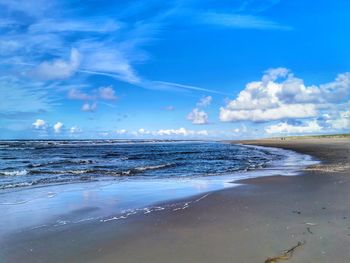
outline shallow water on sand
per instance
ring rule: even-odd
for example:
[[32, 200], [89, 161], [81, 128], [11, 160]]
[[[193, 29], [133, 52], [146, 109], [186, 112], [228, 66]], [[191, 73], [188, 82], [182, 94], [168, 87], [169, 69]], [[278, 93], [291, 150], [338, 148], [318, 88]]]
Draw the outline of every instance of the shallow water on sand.
[[[1, 156], [1, 176], [0, 205], [3, 215], [0, 219], [0, 236], [28, 229], [37, 229], [45, 227], [57, 227], [89, 221], [105, 223], [115, 220], [121, 220], [138, 213], [148, 213], [164, 209], [164, 207], [153, 204], [199, 194], [198, 201], [203, 200], [210, 191], [236, 186], [232, 181], [248, 178], [275, 175], [296, 175], [300, 169], [315, 162], [308, 156], [278, 149], [259, 147], [252, 147], [220, 143], [196, 142], [141, 142], [75, 142], [20, 142], [2, 143]], [[173, 210], [188, 208], [192, 203], [186, 203], [179, 207], [174, 204]], [[15, 173], [15, 171], [27, 171], [24, 173]]]

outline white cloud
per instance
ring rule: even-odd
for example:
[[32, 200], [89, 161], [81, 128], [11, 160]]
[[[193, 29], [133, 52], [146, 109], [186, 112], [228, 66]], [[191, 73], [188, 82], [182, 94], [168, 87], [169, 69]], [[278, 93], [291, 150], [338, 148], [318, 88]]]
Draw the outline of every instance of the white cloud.
[[108, 100], [113, 100], [117, 99], [116, 94], [115, 96], [115, 92], [112, 86], [107, 86], [109, 87], [100, 87], [98, 91], [99, 91], [99, 96], [101, 99]]
[[[74, 77], [81, 81], [86, 79], [87, 75], [96, 75], [113, 78], [140, 87], [148, 89], [179, 90], [179, 91], [190, 90], [217, 93], [221, 92], [188, 85], [149, 80], [139, 75], [133, 65], [145, 62], [150, 57], [147, 51], [142, 48], [144, 44], [156, 40], [155, 35], [159, 33], [167, 16], [173, 14], [172, 5], [168, 6], [171, 10], [167, 10], [158, 18], [151, 16], [140, 21], [135, 21], [130, 24], [126, 21], [120, 22], [115, 20], [118, 14], [111, 16], [104, 14], [87, 18], [76, 17], [75, 10], [66, 15], [60, 1], [52, 1], [48, 3], [42, 0], [24, 2], [20, 0], [6, 1], [0, 0], [8, 9], [8, 18], [0, 24], [11, 30], [11, 34], [4, 35], [0, 41], [0, 54], [3, 59], [2, 63], [16, 67], [16, 71], [23, 71], [41, 80], [66, 80]], [[25, 17], [31, 18], [21, 19], [22, 15], [18, 15], [17, 11], [23, 12]], [[64, 58], [72, 47], [70, 58]], [[120, 33], [114, 34], [120, 28]]]
[[225, 95], [229, 95], [226, 93], [215, 90], [207, 89], [196, 86], [186, 85], [178, 83], [169, 82], [163, 81], [147, 81], [143, 80], [142, 84], [140, 86], [151, 89], [168, 90], [178, 90], [182, 91], [187, 90], [197, 91]]
[[161, 136], [169, 136], [173, 135], [188, 136], [198, 135], [207, 136], [209, 131], [203, 130], [198, 131], [188, 130], [184, 128], [180, 128], [178, 129], [161, 129], [153, 133], [153, 134]]
[[350, 72], [345, 72], [347, 73], [340, 74], [336, 77], [335, 81], [328, 83], [320, 85], [321, 95], [325, 99], [330, 102], [338, 102], [343, 100], [347, 98], [350, 92]]
[[114, 90], [112, 86], [109, 86], [105, 87], [101, 87], [92, 91], [90, 94], [81, 91], [75, 88], [70, 89], [68, 93], [68, 98], [71, 99], [88, 101], [89, 100], [99, 100], [97, 99], [106, 100], [115, 100], [118, 98], [117, 97]]
[[191, 121], [194, 124], [207, 124], [208, 122], [208, 116], [206, 112], [202, 111], [197, 108], [195, 108], [188, 114], [187, 119]]
[[[3, 54], [8, 53], [6, 52], [11, 53], [17, 51], [21, 46], [21, 44], [16, 41], [15, 41], [11, 39], [3, 39], [1, 40], [0, 41], [0, 52]], [[0, 27], [1, 29], [1, 25]]]
[[127, 134], [127, 130], [125, 129], [119, 129], [121, 130], [117, 130], [114, 132], [120, 135]]
[[269, 30], [291, 30], [293, 27], [283, 25], [263, 17], [251, 15], [236, 14], [222, 13], [209, 12], [207, 13], [202, 13], [199, 19], [200, 22], [208, 24], [222, 26], [230, 28], [252, 29]]
[[71, 89], [70, 89], [68, 93], [68, 97], [69, 99], [84, 100], [90, 100], [94, 98], [92, 96], [87, 94], [87, 93], [82, 92], [79, 90], [75, 88]]
[[350, 110], [347, 111], [341, 112], [340, 112], [338, 117], [334, 119], [329, 119], [325, 122], [328, 123], [331, 127], [332, 128], [338, 130], [346, 129], [350, 129]]
[[276, 120], [290, 118], [304, 118], [315, 117], [319, 112], [319, 108], [324, 107], [326, 104], [345, 101], [349, 93], [350, 85], [350, 73], [340, 74], [333, 82], [317, 86], [305, 86], [303, 80], [297, 78], [288, 70], [284, 68], [278, 68], [266, 71], [261, 81], [250, 82], [246, 86], [246, 88], [239, 93], [236, 99], [229, 101], [226, 106], [220, 108], [220, 120], [225, 122], [234, 121], [248, 120], [256, 122]]
[[209, 134], [210, 133], [206, 130], [202, 130], [198, 131], [194, 131], [195, 134], [198, 135], [208, 136]]
[[33, 70], [32, 69], [31, 73], [33, 76], [43, 80], [47, 80], [64, 79], [71, 77], [77, 70], [80, 64], [80, 55], [78, 51], [78, 50], [73, 48], [71, 50], [69, 62], [61, 59], [57, 59], [50, 62], [47, 61], [43, 62]]
[[[136, 136], [145, 136], [143, 135], [152, 136], [156, 136], [173, 137], [177, 137], [182, 136], [180, 137], [193, 136], [208, 136], [209, 132], [206, 130], [197, 130], [199, 131], [193, 130], [188, 130], [184, 128], [172, 129], [160, 129], [155, 131], [147, 130], [143, 128], [142, 128], [135, 132], [130, 133]], [[124, 130], [120, 130], [116, 132], [119, 134], [123, 134], [127, 132]], [[120, 132], [123, 131], [123, 133]]]
[[292, 104], [290, 105], [280, 105], [279, 107], [267, 109], [266, 110], [262, 109], [242, 110], [233, 110], [221, 107], [220, 110], [220, 120], [225, 121], [233, 121], [248, 120], [256, 122], [263, 121], [267, 121], [283, 119], [288, 118], [300, 118], [313, 117], [317, 115], [317, 111], [315, 105], [311, 104]]
[[201, 98], [197, 104], [198, 107], [205, 107], [210, 105], [212, 101], [212, 97], [210, 96], [205, 96]]
[[60, 133], [63, 126], [63, 123], [59, 122], [58, 122], [54, 124], [53, 128], [55, 133]]
[[303, 125], [291, 125], [285, 122], [282, 122], [275, 125], [271, 125], [265, 128], [265, 131], [269, 134], [282, 134], [286, 133], [287, 134], [308, 133], [315, 133], [320, 132], [322, 131], [322, 127], [320, 126], [316, 120], [312, 120]]
[[151, 133], [150, 131], [143, 129], [145, 128], [140, 128], [137, 132], [137, 134], [143, 135], [147, 135]]
[[73, 134], [77, 133], [81, 133], [82, 131], [82, 129], [80, 127], [76, 126], [72, 126], [69, 131], [69, 132]]
[[82, 106], [81, 110], [85, 112], [94, 112], [97, 108], [97, 103], [93, 102], [95, 103], [88, 104], [90, 103], [84, 103]]
[[46, 123], [45, 121], [41, 119], [37, 119], [34, 123], [31, 124], [36, 128], [34, 129], [45, 129], [46, 127]]
[[49, 4], [46, 0], [27, 1], [19, 0], [14, 0], [10, 1], [4, 0], [0, 0], [0, 4], [8, 8], [13, 11], [18, 11], [12, 13], [22, 12], [27, 15], [37, 17], [42, 15], [49, 11], [51, 9], [55, 7], [55, 5], [53, 2]]
[[142, 81], [133, 68], [131, 64], [132, 60], [125, 55], [129, 52], [126, 50], [121, 50], [111, 46], [104, 43], [94, 42], [83, 42], [79, 44], [79, 49], [84, 55], [84, 59], [82, 65], [83, 69], [79, 72], [90, 74], [100, 75], [113, 77], [125, 82], [133, 84], [137, 84]]
[[247, 127], [244, 125], [242, 125], [241, 128], [236, 128], [232, 131], [235, 133], [246, 133], [247, 131]]
[[20, 112], [24, 113], [28, 112], [35, 113], [47, 111], [52, 110], [54, 103], [53, 97], [48, 93], [47, 88], [40, 83], [34, 83], [18, 79], [14, 77], [5, 76], [7, 77], [0, 77], [0, 88], [1, 92], [0, 99], [0, 113], [9, 113]]
[[[111, 85], [106, 87], [101, 87], [97, 89], [91, 90], [93, 91], [89, 93], [83, 92], [75, 88], [69, 90], [68, 94], [68, 98], [70, 99], [81, 100], [85, 101], [85, 102], [82, 106], [81, 110], [87, 112], [93, 112], [97, 110], [97, 101], [105, 100], [115, 100], [118, 98], [117, 97], [114, 90]], [[100, 103], [113, 108], [114, 106], [115, 105], [104, 102], [100, 102]]]
[[120, 25], [116, 22], [112, 20], [104, 21], [89, 21], [67, 20], [61, 20], [45, 19], [37, 23], [33, 24], [29, 27], [29, 33], [49, 33], [53, 32], [57, 33], [64, 32], [89, 32], [104, 33], [116, 31], [120, 28]]

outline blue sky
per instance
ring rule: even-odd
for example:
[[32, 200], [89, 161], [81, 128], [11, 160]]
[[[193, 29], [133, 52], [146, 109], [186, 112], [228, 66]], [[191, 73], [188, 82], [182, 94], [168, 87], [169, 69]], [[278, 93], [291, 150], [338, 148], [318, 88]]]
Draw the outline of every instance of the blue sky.
[[0, 139], [38, 138], [176, 138], [231, 139], [303, 134], [341, 133], [350, 131], [350, 17], [350, 2], [345, 0], [333, 1], [280, 1], [276, 0], [216, 1], [209, 0], [163, 1], [158, 0], [142, 1], [82, 1], [0, 0]]

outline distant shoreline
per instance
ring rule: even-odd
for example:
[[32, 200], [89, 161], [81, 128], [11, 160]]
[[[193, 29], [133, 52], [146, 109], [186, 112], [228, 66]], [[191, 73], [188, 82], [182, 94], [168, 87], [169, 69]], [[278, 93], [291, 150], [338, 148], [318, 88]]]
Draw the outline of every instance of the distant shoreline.
[[350, 134], [321, 134], [319, 135], [302, 135], [290, 136], [288, 135], [284, 136], [270, 137], [254, 139], [239, 139], [235, 140], [223, 139], [211, 139], [207, 140], [203, 139], [161, 139], [157, 138], [143, 139], [136, 139], [120, 138], [116, 139], [96, 138], [93, 139], [89, 138], [85, 138], [76, 139], [68, 138], [52, 139], [48, 138], [44, 139], [0, 139], [0, 142], [13, 141], [137, 141], [141, 142], [158, 141], [163, 142], [161, 141], [168, 142], [177, 141], [181, 142], [192, 141], [209, 141], [207, 142], [214, 141], [243, 141], [241, 142], [254, 140], [256, 141], [275, 140], [288, 139], [286, 140], [295, 139], [310, 139], [314, 138], [314, 139], [318, 138], [322, 139], [323, 138], [350, 138]]

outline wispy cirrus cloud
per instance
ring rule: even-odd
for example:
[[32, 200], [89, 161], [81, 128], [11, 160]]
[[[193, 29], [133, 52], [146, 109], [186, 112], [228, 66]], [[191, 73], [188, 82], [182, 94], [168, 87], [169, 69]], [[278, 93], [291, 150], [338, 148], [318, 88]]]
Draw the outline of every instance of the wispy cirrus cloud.
[[62, 19], [58, 20], [50, 19], [44, 19], [34, 24], [30, 25], [28, 30], [30, 34], [41, 33], [48, 33], [53, 32], [58, 33], [76, 32], [99, 33], [110, 33], [116, 31], [121, 28], [122, 24], [121, 23], [111, 19], [107, 19], [104, 21], [97, 17], [91, 21], [71, 20], [66, 20]]
[[[64, 1], [60, 2], [53, 1], [49, 3], [43, 2], [32, 4], [25, 4], [19, 1], [1, 1], [0, 3], [5, 9], [19, 12], [32, 19], [18, 21], [19, 16], [9, 17], [7, 21], [16, 21], [21, 27], [11, 27], [11, 31], [0, 41], [0, 47], [5, 58], [8, 54], [8, 59], [13, 60], [13, 52], [16, 52], [16, 60], [28, 65], [38, 65], [39, 76], [43, 79], [45, 74], [47, 79], [60, 79], [72, 77], [74, 71], [91, 75], [97, 75], [114, 78], [121, 81], [144, 88], [174, 90], [188, 90], [210, 92], [208, 89], [163, 81], [154, 81], [140, 76], [134, 67], [135, 63], [143, 62], [149, 58], [141, 46], [155, 40], [157, 35], [167, 26], [173, 22], [172, 18], [187, 16], [193, 17], [193, 13], [210, 5], [210, 1], [204, 4], [198, 2], [186, 3], [179, 1], [165, 4], [161, 1], [155, 1], [151, 4], [146, 5], [141, 1], [122, 5], [123, 9], [129, 12], [122, 12], [120, 7], [117, 12], [110, 17], [106, 11], [103, 17], [96, 15], [91, 17], [63, 16], [61, 12], [72, 5]], [[270, 28], [281, 29], [284, 27], [266, 18], [245, 14], [229, 14], [222, 12], [202, 12], [196, 22], [247, 28]], [[79, 64], [71, 57], [69, 62], [63, 59], [73, 46], [76, 54], [80, 54], [81, 60]], [[248, 2], [237, 9], [248, 13], [250, 7]], [[121, 4], [113, 4], [111, 8], [119, 8]], [[152, 13], [149, 9], [150, 6], [154, 7]], [[271, 3], [267, 1], [264, 6]], [[58, 71], [52, 70], [60, 67]], [[10, 23], [4, 23], [5, 27]], [[86, 5], [87, 9], [92, 7]], [[68, 12], [69, 15], [75, 12]]]
[[199, 18], [199, 22], [206, 24], [211, 25], [221, 26], [229, 28], [246, 29], [271, 30], [292, 30], [293, 27], [282, 24], [265, 17], [255, 15], [243, 14], [218, 13], [218, 12], [210, 12], [201, 14]]
[[8, 114], [11, 116], [16, 113], [36, 113], [45, 112], [51, 110], [53, 106], [56, 102], [54, 98], [49, 94], [47, 90], [42, 89], [42, 83], [28, 83], [17, 78], [13, 77], [0, 77], [0, 89], [1, 93], [0, 100], [0, 112]]
[[196, 86], [188, 85], [177, 83], [161, 81], [150, 81], [142, 84], [145, 85], [151, 88], [156, 89], [169, 89], [188, 90], [199, 91], [224, 95], [228, 95], [228, 93], [226, 93], [216, 90], [211, 89], [207, 89], [200, 87]]
[[[78, 103], [82, 110], [91, 112], [96, 110], [98, 101], [99, 106], [103, 104], [114, 107], [113, 100], [117, 99], [113, 89], [107, 86], [113, 81], [126, 83], [129, 85], [146, 89], [181, 91], [229, 95], [216, 89], [156, 79], [147, 76], [139, 66], [152, 59], [152, 55], [148, 53], [147, 45], [153, 44], [161, 38], [163, 32], [168, 31], [175, 26], [192, 27], [211, 25], [230, 28], [239, 28], [272, 29], [285, 30], [287, 27], [257, 13], [251, 14], [249, 5], [231, 9], [232, 1], [228, 1], [224, 4], [213, 1], [173, 1], [167, 2], [156, 0], [151, 2], [139, 1], [116, 1], [97, 4], [90, 2], [84, 6], [75, 1], [14, 0], [12, 1], [0, 0], [0, 32], [2, 36], [0, 40], [0, 67], [2, 75], [11, 77], [11, 84], [1, 86], [1, 94], [7, 101], [1, 101], [0, 113], [13, 116], [18, 112], [29, 113], [47, 112], [57, 106], [56, 101], [63, 103]], [[194, 113], [193, 122], [207, 123], [207, 117], [199, 111]], [[80, 100], [79, 102], [67, 101], [67, 92], [75, 85], [87, 85], [81, 89], [77, 88], [68, 95], [72, 99]], [[96, 80], [101, 81], [97, 86], [103, 85], [104, 89], [96, 92], [90, 83]], [[219, 5], [218, 9], [212, 9], [210, 5]], [[112, 102], [108, 105], [105, 101]]]

